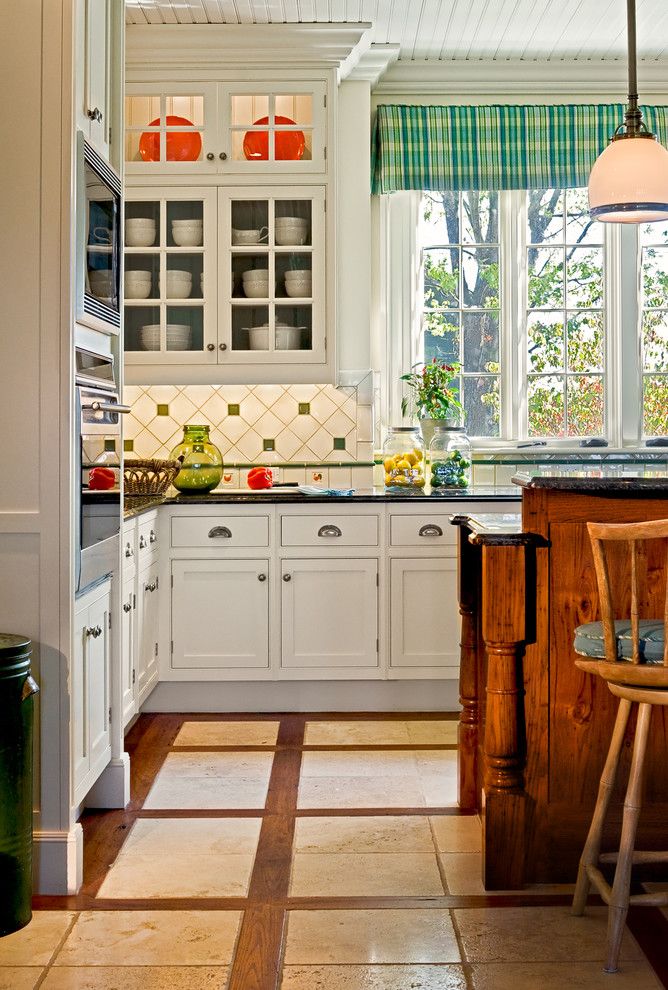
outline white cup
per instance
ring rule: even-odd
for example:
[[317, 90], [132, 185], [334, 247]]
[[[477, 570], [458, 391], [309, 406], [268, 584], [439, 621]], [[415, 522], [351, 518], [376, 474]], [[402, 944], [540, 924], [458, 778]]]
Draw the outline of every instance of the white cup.
[[268, 227], [262, 227], [258, 229], [232, 229], [232, 240], [233, 244], [241, 246], [246, 245], [256, 244], [267, 239], [268, 231]]

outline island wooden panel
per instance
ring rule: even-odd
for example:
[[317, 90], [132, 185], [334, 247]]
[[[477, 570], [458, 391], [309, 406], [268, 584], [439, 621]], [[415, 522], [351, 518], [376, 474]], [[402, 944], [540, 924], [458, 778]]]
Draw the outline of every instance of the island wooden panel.
[[[644, 492], [588, 493], [524, 488], [522, 508], [522, 534], [504, 540], [497, 534], [472, 534], [463, 522], [460, 531], [460, 574], [468, 576], [462, 609], [467, 621], [463, 622], [461, 692], [464, 705], [460, 735], [460, 801], [467, 807], [478, 807], [484, 819], [484, 885], [489, 889], [513, 888], [531, 882], [573, 882], [593, 807], [617, 705], [602, 681], [575, 668], [572, 642], [576, 625], [599, 619], [598, 596], [586, 521], [627, 522], [668, 517], [668, 502]], [[668, 774], [664, 771], [668, 749], [668, 712], [655, 710], [646, 769], [644, 804], [638, 838], [638, 848], [665, 848], [668, 817]], [[645, 576], [641, 614], [648, 617], [662, 616], [666, 576], [662, 569], [662, 547], [657, 546], [642, 560]], [[629, 729], [616, 798], [603, 846], [616, 849], [623, 791], [630, 760], [632, 733]], [[630, 614], [629, 591], [617, 601], [619, 617]], [[612, 563], [613, 580], [629, 588], [620, 564]]]

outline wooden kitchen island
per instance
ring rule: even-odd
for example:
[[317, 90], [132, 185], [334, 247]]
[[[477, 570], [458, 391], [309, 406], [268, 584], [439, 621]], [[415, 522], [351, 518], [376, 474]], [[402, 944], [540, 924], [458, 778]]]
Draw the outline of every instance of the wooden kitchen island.
[[[575, 668], [572, 633], [577, 625], [599, 619], [598, 596], [586, 521], [629, 522], [668, 517], [668, 476], [654, 478], [602, 477], [599, 471], [595, 477], [515, 477], [522, 490], [522, 514], [515, 516], [453, 515], [452, 522], [459, 527], [459, 597], [462, 620], [460, 689], [462, 706], [459, 731], [459, 802], [462, 808], [479, 810], [483, 821], [483, 878], [486, 889], [513, 889], [529, 883], [574, 882], [613, 725], [617, 703], [602, 681]], [[644, 801], [637, 848], [665, 848], [668, 829], [668, 717], [665, 709], [654, 712], [646, 769]], [[662, 616], [666, 577], [658, 557], [644, 557], [642, 617]], [[630, 737], [626, 746], [604, 848], [617, 849], [622, 797], [630, 760]], [[630, 601], [616, 602], [618, 616], [630, 615]]]

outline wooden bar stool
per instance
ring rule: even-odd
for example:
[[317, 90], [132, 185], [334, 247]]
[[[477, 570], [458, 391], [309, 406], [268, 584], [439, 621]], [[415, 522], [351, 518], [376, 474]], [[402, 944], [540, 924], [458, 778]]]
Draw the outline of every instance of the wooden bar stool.
[[[668, 519], [630, 524], [587, 524], [592, 545], [602, 621], [579, 626], [575, 632], [575, 652], [588, 659], [576, 660], [578, 668], [604, 678], [611, 693], [620, 699], [612, 739], [601, 778], [596, 806], [580, 863], [572, 910], [576, 916], [584, 913], [587, 897], [592, 883], [608, 907], [608, 923], [605, 972], [616, 973], [624, 926], [629, 905], [659, 906], [668, 904], [667, 893], [630, 895], [632, 864], [668, 862], [668, 852], [635, 852], [634, 845], [640, 810], [644, 761], [653, 706], [668, 706], [668, 644], [664, 633], [668, 622], [668, 587], [663, 604], [663, 619], [640, 620], [639, 572], [647, 541], [668, 539]], [[634, 705], [639, 706], [629, 779], [624, 805], [619, 853], [601, 854], [600, 848], [605, 817], [609, 807], [628, 720]], [[630, 558], [630, 620], [614, 619], [612, 577], [620, 578], [625, 584], [624, 602], [628, 600], [629, 554]], [[599, 864], [617, 862], [612, 887], [605, 880]], [[665, 556], [662, 571], [666, 574]]]

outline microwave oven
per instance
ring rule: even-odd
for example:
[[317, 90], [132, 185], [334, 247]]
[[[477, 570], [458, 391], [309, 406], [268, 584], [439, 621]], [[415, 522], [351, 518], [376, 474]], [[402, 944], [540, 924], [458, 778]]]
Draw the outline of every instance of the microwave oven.
[[76, 317], [78, 322], [97, 330], [118, 334], [121, 326], [121, 231], [122, 187], [120, 177], [85, 139], [82, 131], [77, 131], [76, 255]]

